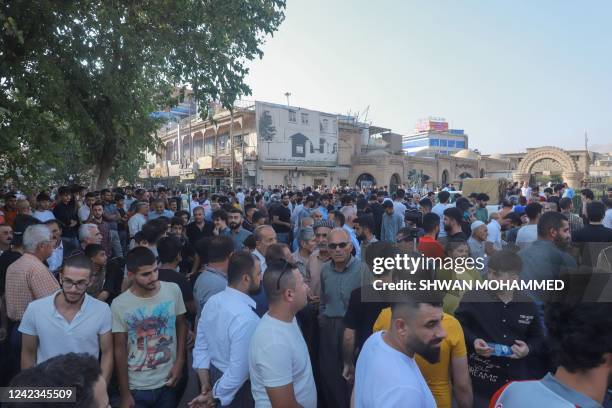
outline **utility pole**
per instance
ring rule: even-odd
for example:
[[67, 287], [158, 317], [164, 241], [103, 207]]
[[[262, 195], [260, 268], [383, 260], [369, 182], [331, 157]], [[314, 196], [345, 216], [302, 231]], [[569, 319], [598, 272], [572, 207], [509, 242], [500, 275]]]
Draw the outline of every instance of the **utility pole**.
[[289, 92], [287, 92], [284, 94], [287, 99], [287, 106], [290, 106], [290, 99], [291, 93]]

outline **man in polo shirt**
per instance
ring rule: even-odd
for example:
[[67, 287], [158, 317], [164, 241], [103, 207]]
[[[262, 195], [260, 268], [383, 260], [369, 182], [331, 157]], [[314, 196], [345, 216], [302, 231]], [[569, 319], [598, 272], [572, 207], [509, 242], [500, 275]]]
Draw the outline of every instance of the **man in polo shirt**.
[[321, 290], [319, 323], [321, 328], [319, 356], [323, 393], [326, 404], [331, 407], [345, 408], [349, 406], [349, 391], [347, 381], [342, 377], [343, 363], [342, 355], [338, 351], [343, 347], [341, 343], [345, 327], [342, 320], [346, 313], [352, 291], [360, 286], [362, 277], [367, 274], [367, 265], [351, 255], [352, 249], [352, 244], [348, 233], [343, 228], [335, 228], [328, 234], [328, 246], [331, 256], [331, 262], [324, 264], [321, 275]]
[[491, 407], [517, 408], [532, 407], [570, 408], [577, 407], [609, 407], [612, 401], [610, 392], [612, 373], [612, 316], [609, 303], [564, 302], [549, 305], [546, 315], [546, 324], [549, 329], [549, 337], [559, 365], [555, 373], [548, 373], [542, 380], [513, 382], [506, 384], [493, 395], [490, 403]]
[[34, 301], [28, 305], [19, 327], [22, 337], [21, 370], [26, 369], [43, 362], [55, 356], [72, 352], [89, 354], [96, 358], [100, 357], [102, 374], [108, 384], [112, 374], [113, 362], [113, 352], [111, 326], [112, 321], [110, 308], [107, 304], [88, 295], [86, 290], [91, 281], [93, 268], [90, 259], [83, 255], [78, 255], [67, 260], [60, 274], [61, 290], [49, 296]]

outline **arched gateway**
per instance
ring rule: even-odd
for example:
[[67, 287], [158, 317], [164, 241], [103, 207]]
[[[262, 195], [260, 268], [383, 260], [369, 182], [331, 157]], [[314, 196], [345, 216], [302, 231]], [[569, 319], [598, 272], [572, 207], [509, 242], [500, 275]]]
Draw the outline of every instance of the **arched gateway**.
[[531, 174], [535, 165], [544, 160], [551, 160], [558, 163], [562, 170], [561, 176], [564, 182], [567, 182], [570, 187], [579, 188], [583, 175], [578, 169], [578, 165], [567, 152], [559, 148], [550, 146], [544, 146], [528, 152], [519, 164], [517, 169], [513, 174], [513, 180], [522, 183], [525, 181], [529, 182]]

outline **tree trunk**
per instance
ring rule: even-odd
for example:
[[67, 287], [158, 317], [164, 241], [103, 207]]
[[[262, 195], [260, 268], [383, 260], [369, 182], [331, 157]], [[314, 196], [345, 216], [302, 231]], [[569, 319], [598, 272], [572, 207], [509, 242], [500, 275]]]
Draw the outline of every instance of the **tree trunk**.
[[100, 190], [107, 187], [107, 183], [109, 178], [112, 171], [112, 160], [103, 158], [96, 164], [95, 176], [94, 177], [95, 182], [95, 186], [94, 186], [96, 190]]

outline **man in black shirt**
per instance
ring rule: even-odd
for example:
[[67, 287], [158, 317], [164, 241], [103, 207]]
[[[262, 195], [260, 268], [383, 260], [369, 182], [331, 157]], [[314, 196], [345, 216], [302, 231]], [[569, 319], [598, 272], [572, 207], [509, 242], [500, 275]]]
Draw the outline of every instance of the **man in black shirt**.
[[212, 237], [213, 233], [213, 228], [212, 224], [206, 222], [204, 218], [204, 211], [203, 207], [196, 207], [193, 211], [194, 221], [187, 225], [186, 234], [191, 244], [194, 245], [200, 240], [205, 237]]
[[467, 241], [467, 235], [463, 231], [462, 227], [463, 215], [462, 211], [458, 208], [454, 207], [450, 207], [444, 210], [444, 228], [447, 234], [447, 238], [450, 240], [463, 240]]
[[[526, 379], [532, 377], [534, 373], [529, 371], [529, 365], [526, 359], [528, 355], [542, 355], [544, 348], [544, 339], [543, 328], [537, 307], [526, 294], [512, 290], [492, 291], [474, 290], [466, 293], [455, 313], [455, 317], [460, 321], [465, 335], [470, 373], [472, 378], [475, 407], [488, 406], [488, 402], [495, 391], [509, 381]], [[503, 249], [490, 256], [488, 262], [488, 279], [506, 282], [518, 282], [522, 266], [521, 258], [513, 252]], [[495, 344], [507, 346], [512, 354], [508, 356], [496, 355]]]
[[[384, 293], [376, 292], [371, 284], [367, 283], [358, 288], [354, 289], [351, 293], [347, 310], [342, 320], [345, 327], [343, 335], [343, 378], [352, 385], [354, 380], [355, 368], [355, 363], [360, 350], [367, 339], [373, 332], [373, 326], [382, 310], [389, 306], [389, 302], [376, 301], [383, 297]], [[374, 258], [394, 258], [402, 252], [392, 243], [381, 241], [370, 244], [365, 261], [372, 271]], [[392, 272], [386, 269], [381, 275], [377, 275], [376, 279], [386, 282], [392, 282]]]
[[[380, 235], [384, 210], [381, 203], [378, 199], [378, 194], [372, 193], [369, 200], [368, 206], [373, 214], [374, 220], [374, 224], [375, 228], [373, 232], [376, 238], [380, 240]], [[380, 197], [384, 200], [384, 193], [381, 193]]]
[[278, 242], [289, 244], [289, 234], [291, 230], [291, 212], [289, 209], [290, 200], [288, 194], [283, 194], [281, 198], [281, 205], [274, 206], [270, 211], [271, 223], [273, 228], [276, 233]]
[[72, 240], [76, 247], [78, 244], [77, 238], [78, 234], [78, 217], [75, 203], [72, 199], [71, 193], [68, 187], [63, 186], [58, 189], [59, 202], [56, 205], [53, 211], [55, 218], [62, 223], [62, 237], [68, 240]]
[[602, 221], [605, 215], [606, 209], [605, 205], [600, 201], [592, 201], [587, 204], [586, 209], [589, 224], [576, 231], [572, 231], [572, 241], [579, 249], [581, 256], [581, 264], [593, 267], [596, 265], [599, 254], [602, 250], [611, 245], [612, 241], [612, 230], [603, 226]]

